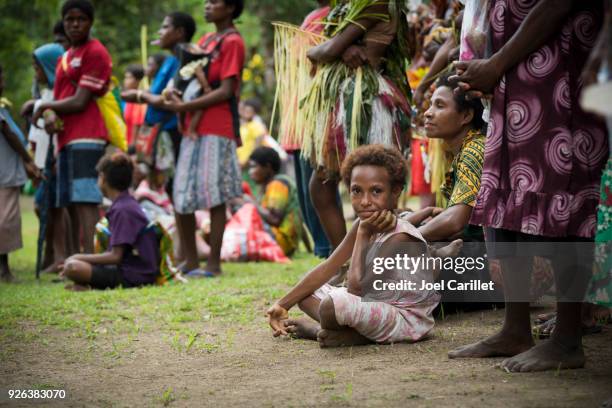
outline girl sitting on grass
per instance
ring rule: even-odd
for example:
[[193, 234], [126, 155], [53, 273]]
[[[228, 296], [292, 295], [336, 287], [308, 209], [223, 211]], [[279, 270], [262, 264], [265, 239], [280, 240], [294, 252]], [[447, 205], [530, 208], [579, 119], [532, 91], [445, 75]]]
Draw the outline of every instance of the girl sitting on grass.
[[[317, 340], [321, 347], [364, 344], [372, 342], [389, 343], [404, 341], [417, 341], [425, 337], [435, 324], [431, 313], [439, 302], [439, 295], [434, 291], [405, 290], [393, 293], [387, 292], [386, 300], [370, 301], [371, 297], [363, 298], [368, 292], [372, 293], [372, 279], [386, 276], [372, 274], [372, 262], [375, 257], [395, 258], [399, 250], [411, 256], [420, 256], [428, 251], [427, 245], [420, 232], [408, 221], [395, 217], [399, 196], [405, 184], [407, 167], [402, 155], [395, 149], [381, 145], [370, 145], [357, 148], [345, 159], [340, 173], [349, 190], [352, 206], [358, 218], [348, 234], [328, 259], [312, 270], [292, 289], [266, 312], [275, 336], [291, 334], [303, 338]], [[333, 287], [327, 283], [349, 258], [348, 287]], [[288, 319], [288, 310], [296, 304], [312, 319]], [[437, 251], [436, 256], [449, 255], [460, 242]], [[434, 280], [430, 273], [421, 270], [418, 275], [429, 281]]]

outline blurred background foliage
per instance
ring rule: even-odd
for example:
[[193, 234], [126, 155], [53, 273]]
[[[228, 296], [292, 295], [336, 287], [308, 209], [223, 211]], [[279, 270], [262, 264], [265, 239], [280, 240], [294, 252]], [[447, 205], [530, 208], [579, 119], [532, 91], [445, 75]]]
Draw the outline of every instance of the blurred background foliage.
[[[60, 19], [60, 11], [63, 0], [0, 0], [0, 15], [2, 19], [0, 26], [0, 64], [4, 68], [5, 82], [5, 96], [13, 102], [13, 114], [17, 118], [18, 110], [22, 103], [30, 98], [33, 74], [31, 54], [35, 48], [53, 40], [52, 31], [54, 23]], [[140, 41], [140, 26], [146, 24], [149, 42], [156, 37], [156, 33], [164, 16], [171, 11], [183, 11], [191, 14], [197, 22], [197, 31], [193, 41], [215, 28], [204, 21], [204, 0], [93, 0], [96, 11], [93, 33], [109, 50], [113, 59], [113, 74], [121, 80], [126, 64], [141, 62]], [[278, 20], [299, 24], [308, 13], [317, 6], [316, 0], [245, 0], [245, 10], [236, 24], [245, 41], [247, 50], [247, 61], [244, 74], [243, 97], [247, 98], [256, 96], [262, 99], [266, 114], [271, 107], [274, 91], [273, 62], [273, 31], [270, 22]], [[158, 47], [148, 46], [148, 56], [159, 51]]]

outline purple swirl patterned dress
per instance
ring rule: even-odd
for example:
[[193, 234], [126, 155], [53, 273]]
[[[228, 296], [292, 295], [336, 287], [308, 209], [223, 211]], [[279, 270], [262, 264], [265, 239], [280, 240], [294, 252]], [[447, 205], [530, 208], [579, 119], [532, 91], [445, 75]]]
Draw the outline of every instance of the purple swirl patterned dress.
[[[505, 74], [495, 90], [487, 139], [481, 185], [470, 223], [540, 236], [592, 238], [595, 234], [600, 178], [608, 156], [607, 134], [604, 123], [581, 109], [578, 102], [581, 89], [580, 74], [597, 37], [602, 23], [603, 3], [599, 1], [584, 1], [576, 5], [560, 31], [549, 39], [547, 43]], [[508, 41], [538, 0], [493, 0], [490, 16], [493, 52], [497, 51]]]

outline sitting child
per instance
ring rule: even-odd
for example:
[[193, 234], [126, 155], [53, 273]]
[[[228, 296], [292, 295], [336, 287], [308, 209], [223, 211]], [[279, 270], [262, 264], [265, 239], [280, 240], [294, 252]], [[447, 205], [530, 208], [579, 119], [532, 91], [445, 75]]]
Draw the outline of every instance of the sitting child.
[[272, 235], [287, 257], [293, 254], [298, 247], [301, 234], [301, 220], [296, 188], [291, 180], [285, 175], [280, 174], [281, 160], [277, 152], [269, 147], [262, 146], [255, 149], [249, 157], [249, 177], [259, 186], [260, 196], [257, 203], [259, 212], [264, 222], [270, 227]]
[[98, 184], [103, 194], [113, 202], [106, 216], [109, 223], [110, 236], [109, 251], [103, 254], [76, 254], [67, 259], [60, 268], [62, 275], [76, 283], [72, 286], [67, 286], [67, 289], [78, 290], [114, 288], [119, 286], [132, 287], [154, 283], [159, 271], [160, 260], [159, 245], [155, 231], [146, 228], [149, 222], [138, 202], [131, 196], [128, 190], [132, 182], [133, 165], [130, 157], [122, 153], [102, 158], [97, 167], [99, 173]]
[[[356, 148], [344, 161], [341, 174], [349, 190], [352, 206], [358, 217], [351, 230], [329, 258], [309, 272], [297, 285], [267, 311], [270, 325], [274, 331], [274, 336], [291, 334], [307, 339], [318, 340], [321, 347], [364, 344], [372, 342], [387, 343], [406, 341], [417, 341], [425, 337], [434, 326], [433, 311], [439, 301], [439, 294], [432, 290], [406, 290], [393, 293], [392, 298], [379, 301], [365, 300], [364, 296], [368, 293], [367, 286], [373, 277], [371, 263], [375, 257], [396, 257], [400, 244], [410, 256], [418, 256], [428, 252], [427, 244], [417, 229], [409, 222], [395, 216], [399, 197], [406, 182], [407, 166], [402, 156], [397, 150], [380, 145], [369, 145]], [[333, 287], [327, 283], [350, 258], [347, 287]], [[312, 319], [288, 319], [288, 310], [296, 304]], [[418, 271], [427, 281], [432, 281], [431, 273]]]

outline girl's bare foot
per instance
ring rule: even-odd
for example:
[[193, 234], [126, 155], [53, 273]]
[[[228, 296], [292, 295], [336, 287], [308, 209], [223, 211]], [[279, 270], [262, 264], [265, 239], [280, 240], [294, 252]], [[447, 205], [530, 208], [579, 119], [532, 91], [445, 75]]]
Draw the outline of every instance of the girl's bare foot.
[[551, 370], [564, 369], [580, 368], [584, 367], [585, 361], [585, 357], [582, 347], [569, 347], [562, 344], [554, 339], [549, 339], [522, 353], [503, 361], [500, 366], [504, 369], [510, 372], [530, 372]]
[[300, 338], [312, 340], [317, 340], [317, 334], [321, 329], [319, 324], [315, 320], [304, 318], [299, 319], [289, 319], [285, 321], [286, 331], [296, 338]]
[[527, 336], [519, 338], [508, 335], [501, 332], [490, 337], [472, 344], [460, 347], [447, 353], [449, 358], [477, 358], [500, 357], [507, 357], [514, 356], [532, 348], [534, 344], [533, 340], [531, 336]]
[[373, 342], [352, 329], [338, 330], [321, 329], [317, 334], [317, 339], [321, 348], [338, 347], [342, 346], [363, 345], [372, 343]]

